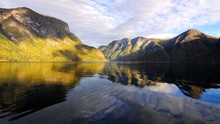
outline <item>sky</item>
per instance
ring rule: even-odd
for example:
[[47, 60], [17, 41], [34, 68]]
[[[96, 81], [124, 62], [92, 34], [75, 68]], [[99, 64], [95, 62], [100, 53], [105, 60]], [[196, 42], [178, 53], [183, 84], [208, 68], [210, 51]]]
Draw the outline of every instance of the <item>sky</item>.
[[71, 32], [76, 34], [81, 40], [84, 43], [91, 46], [98, 47], [101, 45], [108, 45], [111, 41], [124, 38], [134, 38], [138, 36], [153, 38], [171, 38], [189, 29], [190, 28], [194, 28], [213, 36], [220, 37], [220, 0], [51, 0], [1, 0], [0, 5], [1, 8], [6, 8], [27, 7], [41, 14], [55, 17], [60, 19], [68, 23]]

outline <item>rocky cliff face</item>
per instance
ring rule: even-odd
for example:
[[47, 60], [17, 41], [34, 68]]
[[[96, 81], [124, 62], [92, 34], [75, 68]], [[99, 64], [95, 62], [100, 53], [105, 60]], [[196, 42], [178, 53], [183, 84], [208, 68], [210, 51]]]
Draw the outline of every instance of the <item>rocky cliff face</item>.
[[195, 29], [190, 29], [185, 32], [184, 32], [177, 36], [171, 39], [166, 40], [156, 39], [149, 39], [141, 37], [139, 37], [132, 39], [126, 39], [128, 40], [122, 39], [123, 40], [114, 41], [107, 46], [98, 48], [103, 52], [107, 59], [111, 60], [132, 61], [202, 61], [220, 61], [220, 57], [218, 57], [218, 54], [220, 50], [218, 38], [213, 37], [205, 34]]
[[24, 26], [40, 36], [45, 38], [46, 37], [53, 37], [62, 38], [66, 35], [71, 35], [71, 32], [69, 31], [68, 24], [58, 19], [52, 17], [46, 16], [41, 15], [27, 8], [19, 8], [15, 9], [0, 9], [0, 21], [4, 30], [5, 29], [21, 24], [19, 25]]
[[169, 59], [169, 57], [166, 52], [165, 52], [163, 47], [158, 44], [158, 41], [160, 40], [154, 39], [148, 39], [141, 37], [136, 37], [138, 38], [130, 39], [124, 38], [124, 39], [111, 42], [108, 46], [104, 47], [99, 47], [100, 50], [102, 50], [107, 59], [112, 60], [132, 61], [138, 61], [143, 60], [148, 61], [165, 61]]
[[[35, 12], [30, 9], [26, 8], [18, 8], [14, 9], [0, 9], [0, 32], [1, 37], [0, 50], [1, 52], [0, 56], [0, 60], [13, 61], [104, 61], [105, 59], [102, 53], [98, 50], [92, 47], [87, 46], [81, 43], [77, 36], [69, 31], [68, 24], [56, 18], [42, 15]], [[11, 52], [11, 55], [8, 53]]]

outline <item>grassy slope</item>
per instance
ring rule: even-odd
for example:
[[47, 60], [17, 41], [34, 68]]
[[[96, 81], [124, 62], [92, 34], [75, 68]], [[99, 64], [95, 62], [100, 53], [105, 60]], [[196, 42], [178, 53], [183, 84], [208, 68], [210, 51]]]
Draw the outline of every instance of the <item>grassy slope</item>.
[[24, 51], [23, 51], [19, 48], [12, 42], [7, 39], [7, 38], [0, 34], [0, 59], [1, 61], [5, 61], [9, 60], [11, 61], [16, 60], [20, 61], [18, 60], [23, 60], [25, 59], [24, 55], [22, 58], [22, 54], [24, 54]]
[[63, 61], [105, 61], [104, 57], [100, 51], [94, 48], [86, 46], [78, 42], [73, 41], [67, 37], [66, 38], [61, 40], [62, 39], [48, 38], [49, 39], [36, 38], [31, 41], [27, 41], [31, 39], [29, 39], [28, 40], [19, 42], [17, 45], [12, 42], [2, 35], [0, 35], [0, 60], [3, 61], [30, 61], [43, 62], [47, 62], [58, 61], [56, 62]]

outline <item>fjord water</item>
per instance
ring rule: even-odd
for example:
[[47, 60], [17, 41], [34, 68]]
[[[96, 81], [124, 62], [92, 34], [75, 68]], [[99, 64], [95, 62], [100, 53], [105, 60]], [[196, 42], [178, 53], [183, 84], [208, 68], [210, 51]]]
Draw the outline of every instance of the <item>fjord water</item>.
[[133, 62], [113, 62], [111, 63], [0, 63], [0, 124], [58, 124], [91, 123], [172, 123], [220, 123], [220, 64], [216, 63], [207, 64], [197, 63], [155, 63]]

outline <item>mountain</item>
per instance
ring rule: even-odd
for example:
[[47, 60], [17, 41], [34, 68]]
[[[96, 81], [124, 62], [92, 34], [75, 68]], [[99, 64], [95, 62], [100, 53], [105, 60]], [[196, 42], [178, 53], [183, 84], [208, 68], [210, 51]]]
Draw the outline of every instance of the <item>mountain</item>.
[[190, 29], [173, 38], [164, 42], [160, 42], [160, 45], [164, 46], [164, 47], [170, 56], [172, 62], [173, 61], [191, 60], [194, 61], [219, 61], [220, 59], [219, 55], [220, 51], [220, 47], [217, 45], [219, 44], [218, 40], [219, 39], [214, 37], [203, 33], [195, 29]]
[[115, 61], [171, 61], [220, 61], [220, 56], [219, 58], [220, 50], [220, 43], [217, 38], [210, 36], [199, 31], [195, 29], [190, 29], [186, 31], [175, 37], [171, 39], [158, 39], [139, 37], [132, 39], [124, 38], [124, 39], [112, 41], [109, 45], [99, 47], [99, 48], [103, 53], [107, 59]]
[[23, 8], [7, 9], [0, 8], [0, 61], [41, 61], [45, 62], [54, 61], [105, 61], [104, 56], [101, 51], [97, 49], [83, 44], [76, 35], [70, 32], [69, 29], [68, 24], [56, 18], [43, 15], [37, 13], [28, 8], [21, 7]]
[[157, 43], [161, 40], [157, 39], [147, 39], [143, 37], [136, 37], [138, 38], [131, 39], [125, 38], [121, 40], [116, 40], [112, 42], [107, 46], [105, 46], [99, 47], [100, 51], [101, 49], [103, 53], [107, 59], [112, 60], [135, 61], [143, 60], [164, 61], [169, 60], [169, 55], [165, 52], [164, 48], [160, 45]]

